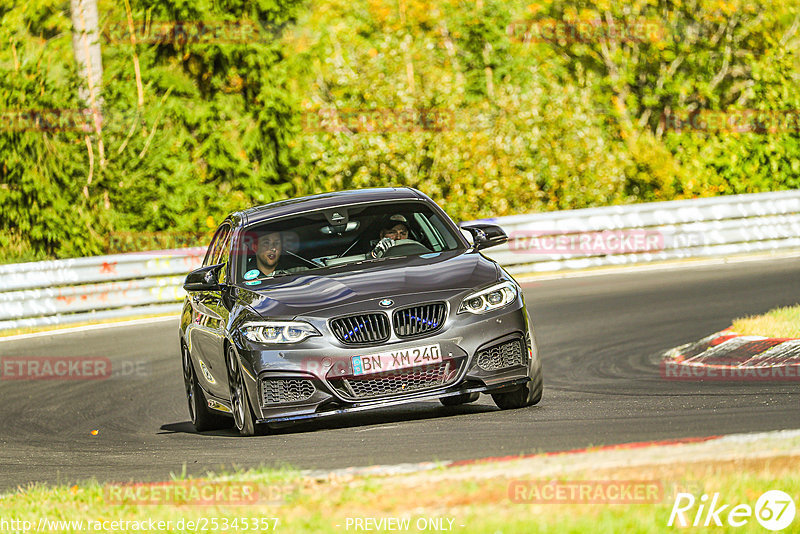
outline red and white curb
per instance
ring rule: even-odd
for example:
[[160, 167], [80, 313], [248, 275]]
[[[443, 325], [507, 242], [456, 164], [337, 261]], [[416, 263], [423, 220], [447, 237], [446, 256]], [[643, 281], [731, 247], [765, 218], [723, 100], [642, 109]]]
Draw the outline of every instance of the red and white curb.
[[661, 374], [664, 379], [686, 380], [793, 381], [800, 381], [800, 339], [792, 338], [771, 338], [760, 336], [744, 336], [730, 329], [726, 329], [695, 342], [677, 347], [666, 352], [661, 362]]
[[484, 474], [494, 476], [498, 470], [510, 475], [520, 475], [525, 470], [522, 466], [527, 465], [538, 475], [547, 476], [560, 472], [596, 468], [632, 467], [638, 465], [674, 464], [691, 460], [721, 460], [737, 458], [744, 454], [751, 458], [768, 457], [786, 452], [794, 455], [800, 453], [800, 429], [788, 429], [776, 431], [741, 434], [735, 434], [636, 442], [559, 451], [451, 461], [410, 463], [393, 465], [377, 465], [328, 470], [306, 470], [299, 472], [303, 477], [319, 481], [346, 481], [363, 477], [385, 477], [421, 474], [429, 477], [432, 472], [448, 478], [465, 468], [464, 477], [481, 477], [479, 469], [486, 470]]
[[524, 460], [552, 458], [593, 453], [628, 450], [702, 443], [725, 438], [727, 436], [716, 436], [682, 438], [654, 441], [635, 442], [560, 451], [481, 458], [464, 460], [397, 464], [393, 465], [378, 465], [344, 468], [329, 470], [306, 470], [301, 472], [305, 477], [320, 480], [334, 480], [368, 476], [385, 476], [402, 475], [474, 465], [503, 463]]

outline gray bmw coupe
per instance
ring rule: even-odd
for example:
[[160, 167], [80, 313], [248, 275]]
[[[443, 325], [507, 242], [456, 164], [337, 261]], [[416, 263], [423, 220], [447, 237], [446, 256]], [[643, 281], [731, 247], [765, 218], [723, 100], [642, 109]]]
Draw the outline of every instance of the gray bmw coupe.
[[533, 329], [518, 283], [503, 269], [479, 251], [508, 239], [500, 227], [481, 223], [460, 228], [427, 196], [412, 188], [387, 188], [331, 193], [277, 202], [231, 214], [217, 229], [201, 267], [188, 275], [184, 285], [188, 295], [184, 302], [179, 333], [185, 388], [192, 422], [199, 432], [234, 426], [244, 435], [253, 435], [275, 425], [432, 399], [449, 406], [476, 401], [481, 393], [490, 394], [500, 409], [519, 408], [537, 404], [542, 396], [542, 371]]

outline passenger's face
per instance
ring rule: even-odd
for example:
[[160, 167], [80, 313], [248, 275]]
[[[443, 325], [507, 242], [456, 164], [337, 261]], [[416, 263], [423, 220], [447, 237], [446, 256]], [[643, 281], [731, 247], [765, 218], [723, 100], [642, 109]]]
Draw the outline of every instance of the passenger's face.
[[388, 237], [395, 240], [404, 239], [408, 239], [408, 231], [405, 225], [401, 224], [397, 224], [391, 228], [383, 231], [383, 237]]
[[271, 267], [275, 266], [279, 259], [282, 251], [281, 233], [275, 232], [261, 236], [258, 241], [258, 245], [257, 256], [263, 263]]

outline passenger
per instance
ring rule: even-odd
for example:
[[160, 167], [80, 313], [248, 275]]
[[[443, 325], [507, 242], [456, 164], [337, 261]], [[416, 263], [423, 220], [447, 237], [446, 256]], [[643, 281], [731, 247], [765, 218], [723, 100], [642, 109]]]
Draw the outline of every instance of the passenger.
[[[261, 235], [257, 238], [255, 250], [255, 255], [250, 255], [247, 260], [247, 270], [244, 275], [245, 281], [249, 281], [277, 276], [281, 275], [292, 274], [307, 270], [307, 266], [279, 267], [282, 258], [287, 237], [283, 232], [277, 231], [272, 231]], [[307, 261], [292, 253], [290, 249], [287, 254], [297, 257], [302, 260]]]
[[260, 272], [259, 277], [267, 277], [275, 275], [277, 265], [282, 253], [282, 236], [280, 232], [271, 232], [261, 235], [258, 239], [256, 255], [257, 261], [257, 267]]

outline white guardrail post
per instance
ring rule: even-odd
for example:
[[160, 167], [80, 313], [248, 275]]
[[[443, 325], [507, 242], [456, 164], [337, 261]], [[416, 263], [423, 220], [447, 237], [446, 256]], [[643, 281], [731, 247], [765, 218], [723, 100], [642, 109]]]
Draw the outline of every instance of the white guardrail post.
[[[486, 254], [514, 273], [560, 271], [600, 266], [622, 265], [675, 259], [733, 255], [745, 253], [800, 249], [800, 190], [786, 191], [540, 213], [470, 221], [499, 224], [509, 236], [509, 243], [486, 250]], [[184, 294], [182, 284], [186, 273], [200, 266], [205, 250], [200, 248], [146, 253], [136, 253], [20, 264], [0, 265], [0, 329], [97, 320], [108, 318], [179, 311]]]

